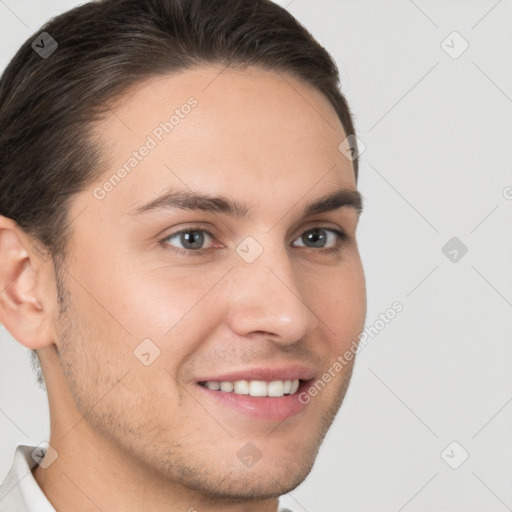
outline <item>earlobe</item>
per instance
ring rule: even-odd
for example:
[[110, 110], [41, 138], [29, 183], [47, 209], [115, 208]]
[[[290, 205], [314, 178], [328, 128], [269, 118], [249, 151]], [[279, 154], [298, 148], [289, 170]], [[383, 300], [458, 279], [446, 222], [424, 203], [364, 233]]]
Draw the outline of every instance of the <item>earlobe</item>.
[[44, 306], [40, 275], [44, 270], [42, 263], [28, 251], [30, 243], [28, 238], [14, 221], [0, 215], [0, 321], [16, 340], [23, 345], [31, 349], [38, 349], [53, 344], [53, 339], [49, 325], [50, 316], [48, 311]]

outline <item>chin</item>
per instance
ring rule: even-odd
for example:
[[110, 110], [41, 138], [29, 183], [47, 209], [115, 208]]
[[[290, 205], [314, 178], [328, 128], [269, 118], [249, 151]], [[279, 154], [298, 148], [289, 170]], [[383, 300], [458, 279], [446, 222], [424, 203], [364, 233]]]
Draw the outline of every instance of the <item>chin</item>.
[[245, 464], [236, 456], [240, 446], [235, 450], [232, 457], [227, 455], [231, 450], [225, 450], [223, 455], [212, 454], [191, 464], [189, 460], [186, 466], [182, 464], [172, 470], [171, 479], [185, 487], [195, 491], [204, 497], [205, 502], [223, 504], [262, 500], [279, 497], [293, 490], [303, 482], [312, 470], [318, 452], [319, 444], [311, 443], [292, 453], [290, 450], [282, 451], [276, 446], [262, 448], [261, 457]]
[[291, 467], [283, 468], [277, 463], [275, 467], [270, 463], [270, 470], [266, 465], [258, 468], [259, 464], [251, 468], [237, 469], [216, 481], [202, 481], [201, 489], [195, 488], [212, 498], [230, 502], [241, 502], [251, 500], [260, 500], [279, 497], [295, 489], [304, 481], [311, 471], [315, 460], [313, 460], [300, 467], [296, 465]]

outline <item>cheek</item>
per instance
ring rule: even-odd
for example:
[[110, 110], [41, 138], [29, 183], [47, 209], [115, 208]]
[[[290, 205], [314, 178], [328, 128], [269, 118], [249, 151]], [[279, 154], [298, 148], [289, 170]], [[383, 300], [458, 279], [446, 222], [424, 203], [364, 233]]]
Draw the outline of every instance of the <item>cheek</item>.
[[115, 304], [115, 315], [126, 326], [129, 336], [125, 332], [122, 337], [128, 339], [132, 349], [148, 338], [158, 347], [163, 360], [171, 367], [179, 366], [183, 360], [195, 351], [200, 343], [211, 333], [213, 324], [218, 321], [220, 308], [211, 303], [210, 292], [225, 272], [221, 269], [215, 269], [199, 272], [191, 266], [187, 268], [157, 267], [144, 270], [142, 263], [138, 268], [137, 273], [118, 269], [119, 275], [111, 277], [116, 283], [116, 289], [112, 291], [112, 300]]
[[321, 312], [320, 316], [328, 326], [327, 334], [332, 341], [332, 348], [340, 352], [350, 345], [357, 337], [363, 329], [366, 317], [366, 287], [363, 269], [359, 259], [355, 259], [331, 276], [323, 292], [317, 286], [317, 303], [315, 310]]

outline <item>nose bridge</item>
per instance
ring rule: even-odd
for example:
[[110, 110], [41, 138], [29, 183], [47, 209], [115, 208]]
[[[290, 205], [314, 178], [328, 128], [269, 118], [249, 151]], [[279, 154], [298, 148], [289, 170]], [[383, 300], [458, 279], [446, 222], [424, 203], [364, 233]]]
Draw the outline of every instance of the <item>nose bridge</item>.
[[269, 236], [262, 245], [249, 237], [237, 246], [238, 259], [233, 272], [233, 284], [229, 319], [232, 329], [242, 336], [258, 331], [273, 335], [273, 340], [282, 343], [292, 343], [302, 338], [317, 326], [318, 318], [311, 310], [311, 306], [298, 285], [298, 276], [285, 246]]

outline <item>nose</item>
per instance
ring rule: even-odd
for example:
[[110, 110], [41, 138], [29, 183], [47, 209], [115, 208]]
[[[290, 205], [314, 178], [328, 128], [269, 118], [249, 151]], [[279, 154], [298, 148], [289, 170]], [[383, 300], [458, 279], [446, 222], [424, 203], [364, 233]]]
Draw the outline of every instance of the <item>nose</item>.
[[232, 330], [242, 337], [257, 335], [280, 345], [288, 345], [299, 341], [318, 326], [319, 320], [313, 304], [309, 304], [307, 290], [302, 288], [315, 282], [309, 279], [300, 278], [295, 270], [285, 247], [280, 250], [271, 251], [266, 248], [259, 258], [250, 264], [240, 259], [231, 273], [230, 306], [227, 320]]

